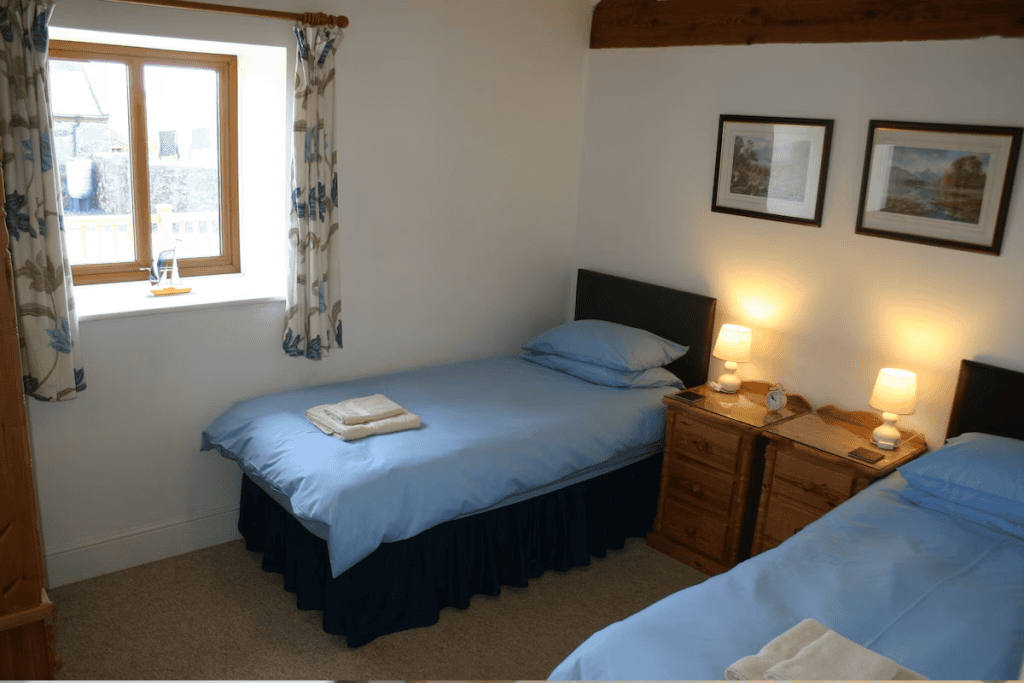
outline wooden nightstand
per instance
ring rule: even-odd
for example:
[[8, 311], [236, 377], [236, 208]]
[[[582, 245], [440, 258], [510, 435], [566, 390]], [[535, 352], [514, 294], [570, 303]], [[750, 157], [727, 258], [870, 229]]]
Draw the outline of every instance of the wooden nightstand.
[[[834, 406], [828, 406], [766, 429], [764, 434], [768, 441], [765, 457], [765, 471], [751, 555], [755, 555], [778, 545], [804, 527], [883, 476], [927, 451], [927, 444], [921, 435], [901, 429], [904, 439], [894, 451], [885, 451], [870, 445], [871, 430], [882, 422], [876, 415], [866, 412], [845, 411]], [[858, 446], [885, 457], [874, 463], [859, 460], [847, 454]]]
[[703, 386], [694, 389], [704, 397], [691, 404], [666, 396], [666, 443], [658, 510], [653, 530], [647, 535], [649, 545], [708, 574], [724, 572], [749, 555], [763, 466], [764, 440], [760, 438], [765, 428], [812, 410], [804, 398], [791, 393], [782, 412], [767, 411], [764, 398], [771, 385], [763, 382], [748, 382], [736, 394], [722, 394]]

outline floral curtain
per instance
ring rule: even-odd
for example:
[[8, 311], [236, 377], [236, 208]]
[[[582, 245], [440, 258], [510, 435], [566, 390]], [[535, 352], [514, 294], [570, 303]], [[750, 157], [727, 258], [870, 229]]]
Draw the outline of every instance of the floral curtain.
[[342, 347], [340, 275], [340, 257], [333, 241], [338, 231], [338, 201], [337, 156], [334, 115], [335, 101], [335, 62], [336, 42], [342, 32], [336, 28], [303, 24], [296, 26], [297, 48], [293, 136], [294, 143], [291, 194], [291, 210], [288, 237], [288, 286], [282, 347], [288, 355], [318, 360], [334, 346]]
[[25, 394], [44, 401], [69, 400], [86, 388], [78, 341], [78, 324], [75, 312], [71, 272], [64, 241], [63, 213], [57, 171], [54, 167], [52, 149], [52, 120], [47, 73], [48, 23], [54, 4], [48, 0], [0, 0], [0, 134], [4, 191], [4, 214], [12, 260]]

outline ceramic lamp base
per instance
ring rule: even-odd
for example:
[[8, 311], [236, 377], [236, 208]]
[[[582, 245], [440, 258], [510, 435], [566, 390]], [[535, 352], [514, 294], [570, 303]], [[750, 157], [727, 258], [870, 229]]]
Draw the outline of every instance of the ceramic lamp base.
[[738, 365], [732, 361], [727, 361], [724, 366], [726, 372], [720, 375], [717, 382], [719, 386], [718, 390], [722, 393], [736, 393], [740, 388], [742, 381], [735, 373]]
[[871, 440], [874, 445], [883, 450], [894, 450], [898, 445], [902, 436], [895, 424], [898, 416], [891, 413], [883, 413], [883, 424], [875, 428], [872, 433]]

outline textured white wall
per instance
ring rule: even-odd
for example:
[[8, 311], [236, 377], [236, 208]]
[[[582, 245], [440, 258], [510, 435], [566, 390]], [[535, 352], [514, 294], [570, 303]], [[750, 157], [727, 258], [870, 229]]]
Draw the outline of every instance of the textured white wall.
[[[739, 366], [741, 378], [778, 380], [819, 407], [830, 402], [850, 410], [871, 410], [867, 403], [878, 369], [890, 365], [918, 372], [920, 402], [916, 413], [902, 423], [924, 431], [932, 447], [942, 444], [960, 359], [971, 358], [1024, 370], [1024, 315], [1020, 315], [1024, 275], [1024, 173], [1018, 169], [1001, 256], [989, 256], [854, 234], [869, 119], [1024, 126], [1024, 39], [987, 39], [975, 41], [596, 50], [590, 53], [579, 224], [574, 264], [717, 296], [719, 321], [748, 325], [755, 331], [752, 362]], [[833, 146], [821, 229], [710, 212], [718, 121], [721, 113], [835, 119]], [[721, 372], [722, 362], [712, 359], [712, 378]]]
[[[81, 327], [89, 390], [70, 403], [29, 405], [43, 533], [51, 586], [233, 539], [238, 477], [236, 465], [199, 448], [201, 430], [234, 401], [270, 391], [512, 351], [534, 334], [564, 320], [577, 209], [590, 4], [580, 1], [350, 0], [301, 7], [348, 15], [351, 22], [337, 52], [345, 346], [319, 363], [285, 357], [280, 348], [283, 301], [82, 322]], [[286, 22], [80, 0], [63, 0], [52, 18], [55, 26], [286, 46], [292, 52], [291, 26]], [[259, 4], [295, 12], [292, 2]], [[291, 92], [289, 82], [266, 84]], [[258, 161], [258, 150], [249, 150], [247, 159]]]

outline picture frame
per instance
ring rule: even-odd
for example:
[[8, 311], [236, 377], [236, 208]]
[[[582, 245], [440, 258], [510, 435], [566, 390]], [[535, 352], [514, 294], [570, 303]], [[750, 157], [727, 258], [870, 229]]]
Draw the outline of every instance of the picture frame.
[[821, 227], [834, 120], [824, 119], [770, 117], [724, 114], [720, 116], [711, 211]]
[[855, 232], [859, 234], [988, 254], [999, 256], [1021, 146], [1022, 128], [871, 120], [869, 124], [862, 183]]

